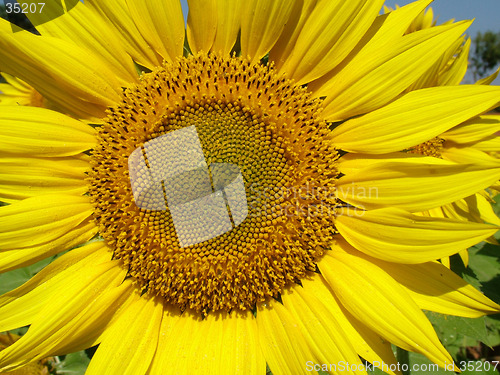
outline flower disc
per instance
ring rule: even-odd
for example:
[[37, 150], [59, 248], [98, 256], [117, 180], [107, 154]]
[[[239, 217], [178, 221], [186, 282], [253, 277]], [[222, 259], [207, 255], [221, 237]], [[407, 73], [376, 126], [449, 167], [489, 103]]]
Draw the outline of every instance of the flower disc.
[[[253, 308], [256, 302], [269, 297], [277, 297], [283, 289], [316, 268], [316, 262], [331, 243], [334, 233], [333, 218], [335, 207], [334, 187], [338, 172], [335, 167], [337, 153], [328, 136], [326, 123], [320, 117], [319, 101], [311, 99], [307, 91], [274, 71], [272, 66], [252, 65], [244, 59], [201, 55], [182, 59], [144, 75], [139, 85], [124, 92], [121, 104], [111, 110], [98, 134], [99, 144], [92, 156], [92, 170], [89, 176], [91, 197], [96, 208], [95, 219], [104, 238], [141, 288], [183, 309], [188, 308], [205, 312], [209, 311]], [[244, 207], [236, 210], [229, 186], [233, 186], [240, 177], [243, 188], [239, 205]], [[179, 213], [179, 207], [195, 207], [193, 202], [226, 202], [221, 212], [214, 203]], [[227, 215], [229, 227], [207, 238], [206, 234]], [[170, 158], [188, 159], [194, 167], [183, 173], [179, 163]], [[156, 178], [156, 190], [148, 190], [147, 183], [157, 171], [162, 177]], [[191, 138], [173, 141], [176, 135], [189, 133]], [[189, 152], [197, 148], [201, 146], [199, 154]], [[217, 166], [226, 166], [219, 174]], [[145, 192], [139, 199], [139, 191]]]

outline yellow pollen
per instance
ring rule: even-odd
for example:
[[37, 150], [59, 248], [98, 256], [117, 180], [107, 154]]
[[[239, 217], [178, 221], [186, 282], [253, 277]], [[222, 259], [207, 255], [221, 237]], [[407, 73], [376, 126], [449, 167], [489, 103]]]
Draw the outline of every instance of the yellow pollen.
[[[110, 109], [98, 136], [99, 143], [92, 155], [92, 170], [89, 175], [91, 199], [95, 207], [94, 217], [102, 235], [118, 260], [122, 260], [130, 275], [141, 289], [183, 309], [190, 308], [205, 314], [210, 311], [253, 308], [258, 301], [278, 296], [283, 289], [316, 269], [316, 263], [332, 241], [334, 233], [333, 218], [336, 201], [333, 192], [338, 172], [335, 167], [338, 155], [329, 138], [327, 126], [320, 116], [321, 110], [319, 100], [313, 100], [304, 88], [295, 86], [291, 80], [277, 74], [272, 66], [253, 65], [241, 58], [221, 58], [214, 55], [201, 54], [177, 60], [143, 76], [138, 86], [125, 90], [120, 106]], [[214, 222], [223, 216], [229, 216], [228, 227], [207, 239], [206, 233], [214, 228], [200, 220], [201, 224], [181, 233], [178, 217], [194, 217], [191, 211], [178, 212], [178, 208], [209, 197], [226, 203], [227, 210], [213, 211]], [[198, 140], [203, 158], [200, 168], [181, 174], [169, 158], [195, 150]], [[241, 176], [244, 209], [234, 210], [231, 191], [223, 188]], [[155, 191], [147, 188], [157, 170], [165, 174]], [[197, 134], [186, 143], [176, 140], [175, 134]], [[211, 212], [199, 212], [202, 218]], [[179, 201], [173, 206], [173, 195]]]
[[425, 156], [430, 156], [438, 158], [441, 158], [442, 151], [443, 147], [444, 139], [437, 137], [411, 148], [408, 152]]

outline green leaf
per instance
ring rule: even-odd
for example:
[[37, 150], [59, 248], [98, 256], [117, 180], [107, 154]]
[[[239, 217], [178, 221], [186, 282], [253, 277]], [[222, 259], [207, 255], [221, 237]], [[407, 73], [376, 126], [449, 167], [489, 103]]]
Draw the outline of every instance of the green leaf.
[[[429, 319], [438, 333], [444, 345], [457, 343], [461, 336], [466, 336], [470, 338], [484, 343], [491, 346], [489, 340], [490, 340], [486, 326], [485, 317], [477, 318], [468, 318], [437, 314], [432, 312], [426, 312], [426, 314]], [[475, 344], [474, 341], [471, 343]]]
[[57, 365], [57, 374], [84, 375], [90, 361], [84, 350], [80, 352], [69, 354]]

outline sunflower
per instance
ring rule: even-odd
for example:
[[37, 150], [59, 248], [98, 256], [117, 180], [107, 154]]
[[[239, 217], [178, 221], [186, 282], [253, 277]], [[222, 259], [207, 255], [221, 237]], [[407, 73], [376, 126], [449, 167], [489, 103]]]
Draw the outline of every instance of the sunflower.
[[[485, 167], [499, 163], [500, 147], [496, 134], [500, 129], [500, 116], [490, 115], [486, 116], [479, 116], [450, 129], [430, 140], [412, 147], [404, 151], [422, 155], [435, 157], [458, 163], [483, 165]], [[470, 38], [460, 37], [442, 54], [440, 59], [416, 82], [407, 91], [437, 86], [457, 85], [461, 83], [466, 73], [467, 69], [470, 46]], [[494, 212], [490, 203], [492, 199], [488, 190], [484, 190], [470, 196], [434, 209], [423, 212], [420, 214], [436, 217], [447, 217], [477, 222], [485, 222], [499, 225], [500, 221]], [[419, 15], [412, 23], [405, 33], [409, 33], [434, 27], [438, 24], [431, 7]], [[468, 253], [466, 248], [458, 253], [467, 267], [468, 261]], [[493, 75], [475, 84], [490, 84], [497, 75]], [[449, 258], [440, 259], [444, 265], [450, 266]], [[494, 237], [490, 237], [487, 241], [494, 244], [498, 244]], [[450, 20], [443, 24], [451, 24], [454, 20]], [[496, 186], [497, 182], [488, 188]], [[391, 9], [385, 7], [386, 12]]]
[[[0, 331], [30, 325], [26, 335], [0, 353], [0, 368], [8, 371], [44, 357], [77, 351], [98, 344], [87, 374], [163, 374], [168, 373], [265, 374], [267, 364], [274, 374], [316, 373], [324, 364], [331, 373], [346, 372], [333, 367], [342, 363], [359, 370], [365, 361], [395, 364], [390, 344], [423, 354], [442, 367], [453, 362], [421, 309], [473, 318], [500, 311], [500, 307], [437, 261], [496, 233], [497, 225], [415, 215], [484, 189], [500, 177], [499, 165], [458, 164], [437, 158], [400, 152], [480, 115], [498, 105], [500, 88], [475, 85], [433, 87], [405, 92], [433, 66], [442, 52], [456, 42], [471, 22], [460, 22], [405, 34], [411, 23], [431, 1], [420, 1], [379, 16], [383, 1], [190, 1], [186, 29], [178, 0], [84, 1], [59, 18], [50, 17], [61, 12], [56, 2], [46, 3], [44, 12], [29, 15], [41, 36], [14, 29], [8, 22], [0, 22], [0, 69], [28, 83], [53, 105], [52, 110], [30, 106], [2, 106], [0, 136], [2, 154], [1, 197], [10, 204], [0, 209], [0, 271], [8, 271], [66, 251], [24, 285], [0, 297]], [[342, 197], [355, 187], [354, 201]]]

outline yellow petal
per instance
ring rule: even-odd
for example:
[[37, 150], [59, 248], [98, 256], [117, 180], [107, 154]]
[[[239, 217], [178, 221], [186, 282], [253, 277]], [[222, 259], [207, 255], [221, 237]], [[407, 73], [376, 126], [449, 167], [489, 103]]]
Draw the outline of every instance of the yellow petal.
[[19, 249], [8, 250], [0, 252], [0, 272], [4, 272], [29, 265], [48, 257], [82, 244], [91, 239], [98, 231], [97, 227], [90, 217], [77, 226], [72, 228], [66, 233], [59, 237], [44, 243], [29, 246]]
[[318, 358], [312, 353], [305, 340], [297, 324], [285, 307], [278, 302], [272, 301], [266, 303], [261, 303], [257, 305], [257, 321], [260, 345], [265, 358], [273, 374], [278, 375], [299, 374], [304, 373], [304, 368], [308, 360], [318, 364]]
[[353, 0], [349, 1], [335, 0], [320, 0], [305, 23], [294, 45], [290, 55], [280, 69], [299, 84], [304, 84], [320, 77], [337, 66], [354, 48], [369, 28], [378, 14], [383, 4], [384, 0]]
[[[308, 345], [318, 359], [320, 364], [338, 364], [347, 363], [358, 368], [362, 368], [362, 364], [346, 333], [340, 324], [323, 304], [305, 288], [297, 286], [289, 290], [282, 293], [283, 306], [290, 312], [293, 319], [293, 324], [299, 326], [302, 334]], [[359, 373], [350, 367], [345, 369], [338, 368], [330, 373], [337, 374], [345, 373], [348, 374]]]
[[269, 60], [274, 62], [276, 68], [279, 72], [282, 66], [290, 56], [292, 50], [293, 50], [298, 37], [316, 5], [319, 0], [305, 0], [301, 2], [297, 1], [295, 2], [289, 19], [279, 39], [269, 53]]
[[76, 195], [82, 195], [88, 190], [84, 180], [86, 176], [85, 173], [90, 167], [88, 161], [69, 157], [58, 158], [56, 159], [16, 157], [17, 158], [4, 157], [0, 159], [0, 200], [10, 203], [19, 200], [43, 194], [56, 194], [58, 193]]
[[96, 242], [73, 250], [63, 255], [50, 264], [25, 283], [17, 288], [1, 296], [0, 297], [0, 330], [5, 331], [28, 325], [32, 323], [35, 316], [52, 297], [63, 289], [68, 279], [72, 279], [77, 273], [85, 272], [89, 267], [93, 267], [108, 261], [111, 259], [111, 252], [103, 244], [103, 242]]
[[475, 143], [472, 146], [474, 149], [486, 152], [499, 152], [500, 150], [500, 137], [495, 135], [495, 136], [490, 137]]
[[63, 156], [75, 155], [94, 147], [97, 142], [92, 128], [80, 122], [62, 114], [42, 108], [12, 106], [2, 106], [2, 111], [0, 115], [0, 154], [16, 154], [20, 156], [42, 157]]
[[439, 81], [438, 85], [459, 85], [462, 81], [467, 71], [468, 65], [468, 60], [471, 43], [471, 39], [468, 37], [465, 43], [460, 50], [456, 56], [452, 61], [451, 66], [448, 67], [446, 72], [439, 77]]
[[178, 308], [165, 304], [159, 332], [159, 336], [157, 346], [157, 350], [155, 356], [153, 357], [151, 365], [147, 374], [154, 375], [159, 375], [164, 373], [166, 368], [169, 368], [172, 364], [172, 359], [170, 358], [170, 354], [166, 349], [172, 341], [184, 341], [184, 336], [173, 336], [174, 329], [181, 319], [185, 318], [185, 316], [181, 317], [181, 312]]
[[423, 313], [408, 294], [391, 276], [375, 265], [361, 258], [346, 253], [332, 253], [322, 259], [319, 264], [320, 270], [344, 306], [362, 322], [383, 337], [403, 349], [418, 352], [423, 354], [436, 363], [442, 366], [446, 363], [450, 363], [452, 359], [440, 342], [432, 326]]
[[207, 52], [211, 49], [215, 39], [218, 23], [217, 15], [218, 9], [218, 4], [217, 0], [188, 0], [188, 4], [189, 10], [187, 24], [187, 36], [190, 47], [193, 53], [201, 51]]
[[337, 239], [334, 250], [360, 257], [380, 267], [393, 277], [406, 290], [421, 309], [429, 310], [451, 315], [463, 316], [472, 318], [498, 312], [500, 307], [450, 270], [448, 265], [444, 265], [437, 262], [430, 262], [414, 265], [387, 262], [382, 260], [370, 257], [360, 252], [351, 246], [343, 239]]
[[[120, 284], [127, 272], [114, 261], [102, 264], [94, 268], [90, 267], [71, 278], [67, 278], [67, 282], [61, 290], [50, 299], [35, 317], [27, 333], [15, 344], [0, 353], [0, 368], [11, 370], [21, 367], [30, 361], [38, 360], [54, 354], [62, 354], [57, 351], [67, 345], [76, 345], [75, 342], [88, 343], [89, 335], [95, 335], [104, 328], [111, 318], [113, 311], [117, 309], [126, 289], [121, 287], [118, 293], [107, 294]], [[130, 294], [130, 282], [126, 282], [129, 284], [128, 290]], [[103, 301], [109, 303], [104, 305]]]
[[0, 247], [2, 251], [30, 246], [50, 241], [59, 237], [79, 224], [92, 213], [92, 207], [88, 197], [82, 197], [58, 194], [34, 197], [0, 208], [0, 227], [2, 227], [2, 233], [0, 233]]
[[[138, 75], [132, 60], [123, 48], [121, 41], [114, 28], [89, 7], [78, 1], [69, 13], [65, 11], [60, 1], [51, 1], [46, 2], [42, 12], [27, 12], [27, 16], [36, 27], [38, 32], [43, 36], [52, 36], [75, 44], [97, 54], [115, 74], [123, 86], [138, 80]], [[38, 4], [39, 0], [20, 0], [19, 4], [29, 7], [33, 4]]]
[[386, 45], [369, 54], [360, 53], [332, 78], [316, 95], [326, 96], [323, 116], [330, 121], [337, 121], [373, 111], [391, 102], [422, 76], [438, 59], [442, 51], [455, 41], [470, 26], [468, 21], [446, 26], [439, 26], [405, 35], [390, 45]]
[[1, 76], [5, 79], [7, 83], [0, 83], [0, 103], [3, 105], [31, 105], [31, 97], [34, 89], [23, 81], [15, 77], [5, 73], [2, 73]]
[[258, 340], [257, 325], [254, 317], [250, 311], [244, 312], [232, 311], [230, 314], [220, 313], [220, 317], [210, 317], [215, 332], [224, 332], [219, 348], [215, 348], [220, 352], [220, 360], [213, 368], [215, 374], [225, 374], [229, 375], [236, 374], [263, 374], [265, 371], [265, 359], [261, 351]]
[[241, 52], [243, 57], [247, 57], [255, 64], [270, 51], [279, 38], [294, 8], [295, 0], [270, 1], [268, 0], [247, 0], [242, 8], [241, 31]]
[[[222, 0], [217, 0], [216, 5], [217, 13], [216, 17], [217, 21], [217, 29], [211, 50], [216, 53], [220, 53], [224, 56], [229, 54], [236, 42], [241, 24], [241, 11], [243, 4], [243, 0], [234, 0], [230, 1]], [[205, 12], [204, 19], [208, 16]], [[196, 29], [197, 26], [192, 25]]]
[[98, 0], [86, 0], [85, 5], [90, 7], [104, 19], [106, 19], [116, 30], [126, 51], [130, 54], [132, 58], [140, 64], [152, 70], [156, 66], [161, 65], [162, 60], [144, 39], [139, 31], [130, 14], [126, 0], [116, 0], [111, 2], [107, 1], [105, 2]]
[[379, 154], [400, 151], [422, 143], [439, 135], [455, 126], [496, 106], [500, 101], [500, 88], [495, 87], [472, 85], [465, 85], [461, 86], [437, 87], [419, 90], [407, 94], [388, 105], [363, 116], [347, 121], [333, 130], [333, 143], [339, 148], [349, 152], [370, 153]]
[[481, 167], [488, 168], [495, 168], [499, 166], [500, 160], [497, 158], [493, 157], [485, 152], [474, 148], [467, 145], [460, 147], [452, 147], [452, 142], [451, 144], [445, 143], [441, 153], [442, 159], [456, 163], [465, 164], [475, 164]]
[[183, 50], [185, 34], [184, 21], [180, 1], [176, 0], [152, 0], [148, 1], [138, 0], [127, 0], [128, 5], [132, 19], [144, 38], [158, 54], [162, 56], [167, 61], [175, 61], [175, 58], [183, 56]]
[[104, 333], [100, 344], [86, 372], [88, 374], [115, 374], [119, 375], [132, 374], [145, 374], [156, 352], [161, 322], [163, 314], [163, 304], [155, 299], [144, 295], [125, 309], [118, 319]]
[[361, 40], [356, 48], [356, 53], [350, 55], [344, 60], [340, 66], [309, 84], [308, 87], [312, 91], [314, 96], [319, 97], [326, 96], [328, 92], [327, 89], [332, 79], [346, 66], [354, 62], [359, 61], [359, 54], [364, 59], [381, 49], [389, 47], [397, 42], [407, 31], [413, 21], [433, 0], [420, 0], [409, 4], [403, 7], [399, 7], [395, 10], [377, 17], [372, 25], [365, 35]]
[[404, 286], [407, 291], [420, 308], [445, 314], [473, 318], [500, 312], [500, 306], [489, 299], [442, 264], [435, 262], [413, 265], [398, 264], [385, 262], [374, 260], [373, 262], [377, 264], [394, 278], [400, 285]]
[[500, 72], [500, 66], [494, 73], [487, 77], [477, 81], [476, 84], [481, 85], [490, 85], [498, 76]]
[[19, 77], [35, 88], [41, 95], [57, 105], [66, 112], [87, 120], [98, 122], [104, 117], [106, 107], [117, 104], [121, 90], [121, 86], [112, 69], [93, 52], [80, 47], [74, 43], [50, 37], [42, 37], [23, 31], [12, 33], [11, 26], [7, 21], [0, 19], [0, 70]]
[[440, 58], [413, 84], [405, 91], [408, 92], [430, 87], [452, 85], [459, 85], [464, 75], [465, 75], [468, 63], [468, 53], [470, 44], [470, 40], [464, 45], [465, 36], [459, 38], [442, 53]]
[[[370, 329], [365, 326], [350, 314], [337, 299], [324, 278], [320, 274], [315, 274], [310, 278], [302, 279], [302, 283], [304, 288], [303, 298], [309, 300], [309, 295], [313, 296], [315, 302], [325, 308], [331, 319], [337, 320], [354, 348], [361, 357], [373, 364], [380, 364], [384, 363], [389, 365], [396, 364], [396, 360], [392, 351], [390, 343], [383, 339]], [[394, 374], [391, 370], [389, 373]]]
[[479, 194], [475, 194], [447, 205], [443, 206], [442, 209], [446, 216], [447, 217], [482, 223], [489, 223], [500, 227], [500, 219], [495, 213], [490, 203], [486, 198]]
[[489, 224], [469, 223], [457, 220], [427, 217], [411, 214], [397, 208], [388, 208], [362, 212], [354, 212], [346, 210], [336, 217], [335, 225], [339, 232], [352, 246], [366, 254], [377, 258], [393, 262], [415, 264], [430, 261], [454, 254], [461, 249], [469, 247], [492, 235], [497, 231], [498, 227]]
[[165, 368], [169, 368], [172, 373], [186, 375], [194, 373], [230, 375], [235, 374], [260, 374], [265, 372], [265, 360], [258, 345], [255, 319], [250, 311], [244, 312], [232, 311], [231, 313], [221, 312], [209, 314], [203, 321], [198, 314], [187, 311], [180, 316], [180, 312], [176, 309], [170, 307], [163, 317], [158, 349], [148, 374], [164, 374]]
[[465, 250], [462, 250], [458, 253], [465, 267], [468, 267], [469, 261], [469, 254], [467, 249], [463, 249]]
[[[377, 162], [367, 163], [365, 168], [361, 168], [356, 172], [347, 174], [338, 180], [337, 187], [338, 197], [349, 204], [365, 209], [372, 209], [388, 207], [397, 207], [413, 212], [422, 211], [453, 202], [488, 187], [500, 178], [500, 163], [485, 165], [460, 164], [431, 157], [416, 156], [413, 160], [409, 158], [389, 158]], [[361, 166], [365, 159], [363, 155], [354, 155], [351, 159], [359, 158]], [[341, 172], [346, 174], [341, 165]]]
[[500, 130], [500, 116], [496, 115], [485, 115], [474, 118], [448, 130], [439, 136], [447, 141], [451, 141], [455, 143], [462, 144], [476, 142], [487, 137], [491, 136]]

